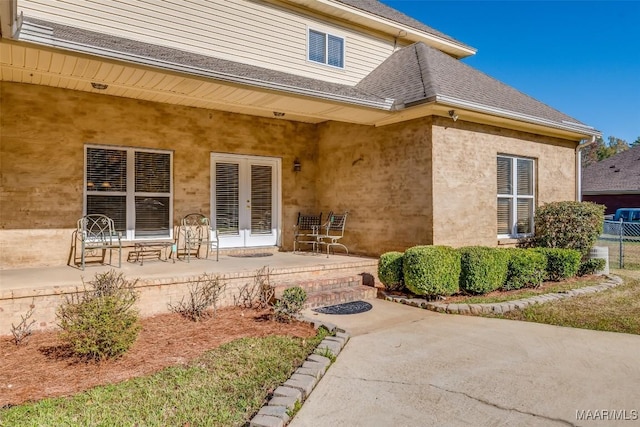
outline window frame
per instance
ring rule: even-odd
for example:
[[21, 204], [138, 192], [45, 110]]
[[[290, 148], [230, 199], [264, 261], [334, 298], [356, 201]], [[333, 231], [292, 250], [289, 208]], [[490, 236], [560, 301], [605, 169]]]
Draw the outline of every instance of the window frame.
[[[501, 199], [507, 199], [512, 201], [510, 215], [510, 226], [511, 232], [507, 234], [503, 234], [497, 233], [498, 239], [507, 239], [531, 237], [535, 232], [534, 218], [536, 209], [536, 196], [537, 186], [536, 184], [537, 176], [536, 172], [537, 162], [535, 158], [498, 153], [496, 157], [496, 193], [497, 197], [496, 202], [496, 221], [498, 213], [498, 201]], [[531, 183], [532, 187], [530, 195], [518, 195], [518, 160], [531, 162]], [[500, 194], [498, 186], [498, 159], [501, 158], [509, 159], [511, 163], [511, 174], [510, 178], [511, 190], [511, 194]], [[531, 226], [529, 232], [525, 233], [518, 233], [518, 217], [517, 213], [518, 205], [518, 200], [532, 200], [530, 216], [531, 216]]]
[[[174, 162], [174, 151], [139, 147], [129, 147], [108, 145], [92, 144], [84, 144], [84, 153], [83, 190], [83, 215], [87, 215], [87, 198], [89, 195], [112, 196], [125, 196], [126, 218], [125, 232], [123, 234], [123, 240], [129, 241], [173, 240], [174, 236], [173, 224], [174, 182], [174, 176], [173, 172]], [[126, 168], [125, 173], [126, 191], [99, 191], [95, 190], [91, 191], [87, 189], [88, 153], [88, 149], [118, 150], [126, 153]], [[137, 152], [168, 154], [170, 159], [169, 184], [169, 193], [161, 192], [148, 192], [136, 191], [135, 157]], [[136, 236], [136, 197], [169, 197], [169, 202], [168, 235], [162, 236]]]
[[[325, 66], [340, 70], [344, 70], [346, 67], [346, 37], [335, 32], [325, 30], [309, 26], [307, 28], [307, 47], [306, 60], [311, 63]], [[311, 31], [324, 35], [324, 46], [325, 50], [324, 55], [324, 62], [317, 61], [311, 58], [311, 43], [310, 45]], [[329, 63], [329, 37], [340, 39], [342, 43], [342, 49], [341, 66], [334, 65]]]

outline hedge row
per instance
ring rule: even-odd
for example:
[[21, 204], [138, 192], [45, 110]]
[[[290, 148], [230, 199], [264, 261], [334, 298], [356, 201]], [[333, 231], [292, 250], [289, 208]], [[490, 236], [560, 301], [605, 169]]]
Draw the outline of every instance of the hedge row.
[[500, 289], [505, 290], [519, 289], [525, 287], [538, 287], [544, 280], [559, 281], [579, 275], [590, 274], [602, 268], [602, 262], [590, 260], [581, 263], [582, 254], [579, 250], [554, 248], [537, 248], [525, 249], [515, 248], [505, 249], [473, 246], [456, 249], [445, 246], [415, 246], [404, 252], [389, 252], [381, 255], [377, 274], [387, 290], [398, 291], [406, 289], [415, 294], [432, 297], [452, 295], [461, 292], [472, 294], [483, 294]]

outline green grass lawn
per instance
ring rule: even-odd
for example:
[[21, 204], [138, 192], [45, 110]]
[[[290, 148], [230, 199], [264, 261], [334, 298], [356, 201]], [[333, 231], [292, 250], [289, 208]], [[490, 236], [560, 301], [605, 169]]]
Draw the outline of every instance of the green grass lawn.
[[507, 319], [527, 321], [563, 326], [615, 332], [629, 333], [640, 335], [640, 278], [623, 277], [626, 283], [603, 292], [570, 298], [554, 302], [530, 306], [523, 310], [517, 310], [501, 315], [483, 315], [489, 317], [497, 317]]
[[167, 368], [153, 375], [137, 378], [114, 385], [98, 387], [68, 398], [47, 399], [31, 404], [26, 404], [0, 410], [0, 426], [199, 426], [243, 426], [265, 402], [270, 392], [287, 380], [326, 335], [326, 330], [322, 330], [317, 336], [306, 340], [291, 337], [273, 336], [262, 338], [243, 338], [224, 345], [207, 353], [185, 366]]

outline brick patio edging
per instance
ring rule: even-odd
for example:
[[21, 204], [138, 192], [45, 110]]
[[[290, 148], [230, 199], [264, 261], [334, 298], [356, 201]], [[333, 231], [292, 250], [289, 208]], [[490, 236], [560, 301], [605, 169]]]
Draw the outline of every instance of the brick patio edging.
[[429, 310], [443, 313], [458, 314], [486, 314], [484, 313], [502, 314], [517, 309], [521, 310], [531, 305], [544, 303], [573, 297], [588, 294], [600, 292], [623, 284], [623, 280], [620, 277], [612, 275], [605, 275], [605, 281], [598, 285], [585, 287], [563, 292], [543, 294], [527, 298], [498, 303], [468, 304], [464, 304], [440, 302], [432, 302], [419, 298], [412, 298], [401, 296], [387, 294], [385, 291], [381, 291], [385, 300], [408, 305]]
[[307, 358], [301, 367], [297, 368], [290, 378], [280, 386], [276, 388], [271, 399], [266, 403], [250, 421], [249, 427], [284, 427], [290, 420], [289, 411], [294, 409], [296, 402], [304, 403], [331, 364], [331, 360], [327, 357], [320, 355], [329, 352], [336, 358], [351, 337], [347, 332], [330, 323], [314, 320], [307, 318], [300, 319], [313, 325], [316, 330], [323, 326], [336, 335], [326, 337]]

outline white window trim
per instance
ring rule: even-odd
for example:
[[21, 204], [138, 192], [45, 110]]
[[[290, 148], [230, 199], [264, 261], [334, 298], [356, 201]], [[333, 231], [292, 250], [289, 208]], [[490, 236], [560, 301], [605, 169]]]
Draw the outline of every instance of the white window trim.
[[[333, 31], [317, 27], [307, 26], [307, 30], [306, 33], [307, 37], [306, 44], [306, 61], [312, 64], [328, 67], [338, 70], [346, 70], [346, 37]], [[310, 47], [309, 43], [310, 39], [310, 31], [314, 31], [325, 35], [325, 58], [326, 62], [322, 62], [316, 61], [310, 59]], [[342, 67], [329, 64], [329, 54], [328, 50], [329, 48], [328, 37], [332, 36], [342, 40]]]
[[[498, 239], [515, 239], [534, 236], [535, 230], [535, 226], [533, 223], [533, 219], [535, 215], [536, 206], [535, 202], [536, 196], [536, 160], [532, 158], [503, 154], [498, 154], [496, 158], [503, 158], [510, 159], [511, 163], [511, 170], [512, 194], [498, 194], [496, 189], [497, 199], [509, 199], [513, 201], [511, 204], [511, 216], [512, 220], [511, 227], [511, 233], [507, 234], [498, 234]], [[518, 188], [517, 173], [517, 160], [524, 160], [531, 161], [533, 165], [532, 170], [532, 195], [517, 195]], [[528, 199], [533, 200], [532, 213], [532, 231], [529, 233], [517, 233], [517, 199]]]
[[[87, 195], [94, 194], [107, 196], [111, 195], [116, 196], [126, 195], [126, 206], [127, 210], [126, 223], [126, 232], [123, 236], [123, 240], [128, 241], [174, 240], [173, 219], [174, 184], [173, 173], [173, 151], [135, 147], [128, 147], [108, 145], [89, 144], [85, 144], [84, 149], [83, 194], [83, 215], [87, 215]], [[135, 152], [146, 152], [170, 154], [170, 184], [169, 201], [170, 205], [169, 210], [169, 237], [135, 237], [135, 196], [144, 196], [151, 197], [160, 196], [165, 197], [166, 193], [135, 192], [135, 166], [130, 166], [135, 164]], [[125, 192], [115, 191], [87, 191], [87, 151], [89, 148], [118, 150], [127, 152], [127, 168], [126, 175], [127, 189]]]

